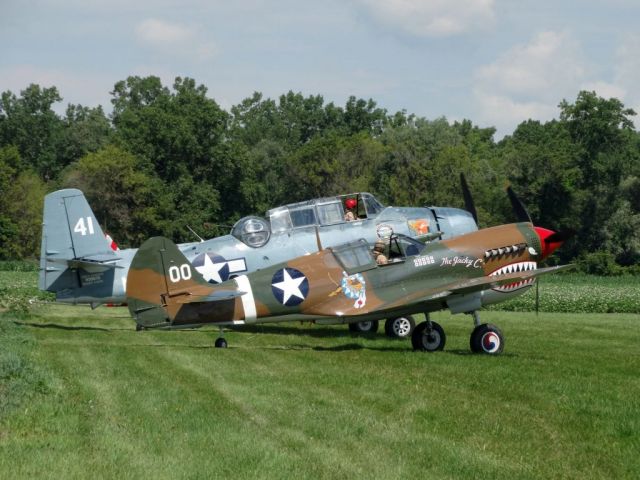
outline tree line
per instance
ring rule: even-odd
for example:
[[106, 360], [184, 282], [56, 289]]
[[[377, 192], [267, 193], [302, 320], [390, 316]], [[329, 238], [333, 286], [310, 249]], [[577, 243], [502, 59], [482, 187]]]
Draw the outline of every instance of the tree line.
[[475, 199], [481, 227], [515, 221], [504, 188], [510, 184], [525, 203], [535, 223], [553, 229], [573, 228], [578, 233], [557, 255], [557, 261], [579, 261], [589, 272], [606, 273], [640, 269], [640, 137], [632, 121], [635, 113], [616, 98], [601, 98], [594, 92], [580, 91], [574, 101], [561, 100], [558, 119], [545, 122], [526, 120], [500, 142], [494, 139], [495, 129], [479, 127], [469, 120], [449, 122], [444, 117], [430, 120], [403, 111], [391, 113], [372, 101], [350, 97], [343, 107], [325, 102], [322, 96], [289, 92], [273, 100], [257, 92], [226, 111], [208, 94], [206, 87], [189, 78], [177, 78], [171, 87], [164, 86], [158, 77], [130, 77], [115, 84], [111, 94], [112, 112], [107, 115], [102, 108], [69, 104], [64, 115], [55, 114], [53, 106], [63, 101], [56, 87], [44, 88], [33, 83], [19, 93], [3, 92], [0, 101], [0, 260], [38, 257], [43, 195], [59, 188], [77, 187], [84, 191], [101, 224], [123, 246], [137, 246], [149, 236], [161, 234], [178, 241], [194, 240], [188, 225], [205, 238], [227, 233], [235, 220], [247, 214], [263, 214], [267, 209], [290, 202], [340, 193], [370, 191], [386, 204], [402, 206], [464, 206], [458, 178], [464, 172]]

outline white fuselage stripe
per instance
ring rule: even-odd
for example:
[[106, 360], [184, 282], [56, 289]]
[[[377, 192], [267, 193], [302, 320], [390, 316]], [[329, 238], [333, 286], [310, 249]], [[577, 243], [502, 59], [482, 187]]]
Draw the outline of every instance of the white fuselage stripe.
[[251, 285], [249, 280], [246, 275], [241, 275], [234, 279], [237, 284], [240, 291], [245, 292], [245, 294], [240, 297], [242, 302], [243, 307], [245, 316], [245, 321], [251, 321], [256, 319], [257, 317], [256, 307]]

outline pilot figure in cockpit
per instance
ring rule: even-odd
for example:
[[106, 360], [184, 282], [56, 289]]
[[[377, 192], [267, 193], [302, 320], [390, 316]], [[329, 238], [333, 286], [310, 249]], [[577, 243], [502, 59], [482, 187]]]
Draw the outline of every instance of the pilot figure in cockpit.
[[357, 217], [354, 211], [357, 205], [357, 201], [352, 198], [348, 198], [350, 199], [345, 200], [346, 214], [345, 212], [344, 220], [348, 222], [353, 221], [357, 219]]
[[386, 265], [389, 261], [387, 257], [384, 253], [385, 249], [385, 244], [383, 240], [378, 240], [375, 244], [372, 253], [377, 264], [380, 265]]

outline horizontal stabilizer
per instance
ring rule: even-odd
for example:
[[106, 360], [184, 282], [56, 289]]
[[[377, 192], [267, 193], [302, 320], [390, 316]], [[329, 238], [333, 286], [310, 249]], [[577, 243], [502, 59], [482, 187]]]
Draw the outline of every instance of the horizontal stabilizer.
[[[83, 268], [99, 266], [99, 267], [112, 268], [125, 268], [122, 266], [115, 263], [122, 259], [119, 257], [103, 256], [105, 257], [97, 256], [88, 257], [75, 259], [67, 259], [51, 257], [46, 257], [47, 264], [60, 264], [65, 266], [68, 268]], [[48, 265], [46, 270], [51, 270]]]

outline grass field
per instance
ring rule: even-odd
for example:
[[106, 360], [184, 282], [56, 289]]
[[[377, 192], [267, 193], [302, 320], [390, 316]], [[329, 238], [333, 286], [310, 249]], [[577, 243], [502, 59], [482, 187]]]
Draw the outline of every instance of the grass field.
[[23, 358], [37, 367], [47, 384], [3, 417], [0, 424], [0, 478], [215, 478], [637, 478], [640, 474], [640, 317], [636, 315], [545, 314], [485, 312], [483, 319], [498, 324], [506, 335], [506, 354], [495, 358], [469, 354], [468, 341], [472, 321], [466, 316], [437, 315], [448, 336], [446, 351], [433, 354], [412, 353], [408, 341], [390, 340], [382, 335], [366, 338], [352, 337], [345, 328], [289, 324], [255, 327], [228, 333], [229, 349], [212, 349], [215, 330], [135, 332], [125, 309], [42, 306], [28, 316], [14, 318], [5, 313], [0, 319], [23, 336]]
[[[27, 298], [47, 299], [37, 291], [35, 272], [0, 272], [0, 307], [17, 311], [0, 313], [0, 478], [349, 478], [640, 478], [640, 314], [616, 314], [483, 312], [482, 319], [499, 325], [506, 337], [505, 353], [496, 359], [469, 354], [470, 317], [437, 314], [448, 335], [445, 351], [434, 354], [413, 353], [407, 341], [386, 339], [382, 334], [365, 338], [352, 336], [344, 326], [327, 327], [293, 324], [248, 327], [227, 333], [230, 349], [212, 349], [216, 330], [135, 332], [126, 309], [74, 307], [47, 304], [29, 305]], [[565, 302], [550, 301], [551, 308], [599, 308], [638, 311], [639, 279], [592, 279], [582, 276], [558, 276], [544, 283], [540, 293]]]

